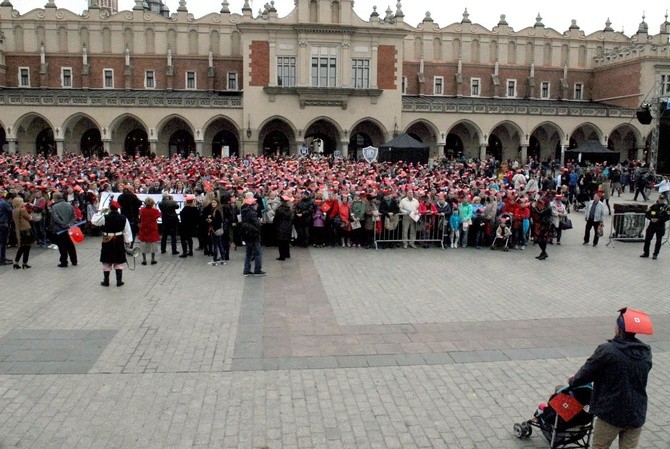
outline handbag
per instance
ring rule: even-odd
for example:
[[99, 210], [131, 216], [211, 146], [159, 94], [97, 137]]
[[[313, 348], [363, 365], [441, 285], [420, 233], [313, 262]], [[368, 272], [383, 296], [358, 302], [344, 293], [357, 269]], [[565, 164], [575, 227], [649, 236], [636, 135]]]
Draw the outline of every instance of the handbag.
[[213, 233], [214, 235], [219, 237], [224, 235], [224, 230], [222, 226], [221, 228], [214, 230]]
[[35, 222], [39, 222], [42, 220], [43, 216], [41, 212], [32, 212], [31, 217], [31, 221]]
[[559, 222], [559, 229], [564, 230], [568, 230], [573, 228], [573, 226], [571, 221], [569, 218], [565, 217], [566, 218], [562, 218]]
[[31, 230], [27, 229], [25, 230], [20, 231], [20, 234], [21, 246], [26, 246], [32, 244], [35, 240], [35, 239]]
[[598, 226], [597, 233], [599, 237], [602, 237], [604, 233], [604, 226], [605, 225], [601, 224]]

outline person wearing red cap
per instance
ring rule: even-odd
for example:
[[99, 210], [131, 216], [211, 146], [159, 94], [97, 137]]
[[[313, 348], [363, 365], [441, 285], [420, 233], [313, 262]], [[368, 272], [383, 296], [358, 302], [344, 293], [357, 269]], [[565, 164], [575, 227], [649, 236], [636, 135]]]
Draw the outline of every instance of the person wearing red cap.
[[133, 238], [130, 224], [126, 217], [119, 213], [121, 206], [117, 201], [112, 200], [109, 205], [109, 212], [105, 208], [92, 216], [91, 223], [102, 228], [102, 241], [100, 261], [103, 265], [103, 280], [100, 285], [107, 287], [111, 284], [109, 282], [111, 270], [115, 270], [117, 287], [123, 286], [123, 267], [126, 262], [126, 255], [125, 248], [131, 245]]
[[585, 385], [593, 382], [594, 386], [589, 411], [596, 416], [591, 447], [595, 449], [608, 449], [618, 436], [620, 449], [633, 449], [637, 447], [642, 428], [646, 420], [647, 402], [648, 400], [646, 390], [648, 375], [652, 367], [651, 347], [636, 338], [636, 333], [651, 333], [651, 323], [648, 330], [637, 323], [648, 322], [648, 317], [644, 313], [625, 308], [620, 310], [620, 314], [616, 321], [614, 338], [598, 346], [593, 354], [569, 381], [570, 388]]

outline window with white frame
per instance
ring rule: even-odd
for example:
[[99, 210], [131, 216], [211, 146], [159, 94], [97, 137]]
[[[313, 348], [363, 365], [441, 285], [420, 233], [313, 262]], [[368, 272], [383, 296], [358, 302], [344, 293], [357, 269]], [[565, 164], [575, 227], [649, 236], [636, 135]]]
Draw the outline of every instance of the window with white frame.
[[361, 89], [366, 89], [370, 87], [370, 59], [352, 59], [352, 74], [351, 87]]
[[114, 73], [113, 69], [104, 69], [103, 72], [103, 87], [106, 88], [110, 89], [114, 88]]
[[434, 78], [434, 83], [433, 94], [436, 95], [443, 95], [444, 93], [444, 80], [442, 76], [437, 76], [435, 77]]
[[507, 80], [507, 97], [512, 98], [513, 98], [517, 96], [516, 81], [515, 79], [509, 79], [511, 80]]
[[26, 67], [20, 67], [18, 73], [18, 79], [19, 87], [30, 87], [30, 68]]
[[548, 82], [542, 82], [541, 85], [541, 92], [540, 90], [541, 99], [549, 99], [550, 97], [550, 83]]
[[311, 85], [314, 87], [337, 87], [337, 68], [338, 56], [336, 47], [312, 47], [311, 68]]
[[237, 72], [228, 72], [227, 75], [227, 90], [235, 91], [239, 90], [238, 85], [238, 76]]
[[481, 79], [479, 78], [471, 78], [471, 96], [476, 97], [480, 96], [481, 84]]
[[577, 100], [583, 100], [584, 94], [584, 90], [583, 83], [575, 83], [574, 88], [574, 99]]
[[192, 71], [187, 71], [186, 74], [186, 81], [185, 88], [188, 90], [193, 90], [197, 89], [197, 76], [196, 72]]
[[406, 76], [403, 76], [402, 79], [402, 94], [407, 94], [408, 84], [408, 80]]
[[66, 68], [61, 68], [61, 84], [62, 88], [72, 88], [73, 86], [72, 73], [72, 69], [68, 67]]
[[286, 56], [282, 57], [277, 57], [277, 82], [278, 86], [290, 87], [294, 87], [296, 83], [296, 57], [292, 56]]
[[664, 96], [670, 95], [670, 74], [662, 74], [661, 77], [661, 95]]
[[155, 71], [153, 70], [146, 70], [145, 73], [145, 88], [148, 89], [155, 89], [156, 85], [155, 75]]

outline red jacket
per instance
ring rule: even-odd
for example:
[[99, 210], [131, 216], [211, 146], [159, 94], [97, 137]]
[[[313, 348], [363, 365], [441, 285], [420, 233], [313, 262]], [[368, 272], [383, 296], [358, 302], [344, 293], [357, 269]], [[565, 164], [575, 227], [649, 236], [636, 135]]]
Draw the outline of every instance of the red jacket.
[[158, 231], [158, 227], [157, 220], [161, 215], [160, 211], [155, 207], [144, 207], [140, 209], [140, 219], [138, 236], [137, 237], [139, 241], [148, 243], [153, 242], [158, 242], [160, 239], [160, 235]]

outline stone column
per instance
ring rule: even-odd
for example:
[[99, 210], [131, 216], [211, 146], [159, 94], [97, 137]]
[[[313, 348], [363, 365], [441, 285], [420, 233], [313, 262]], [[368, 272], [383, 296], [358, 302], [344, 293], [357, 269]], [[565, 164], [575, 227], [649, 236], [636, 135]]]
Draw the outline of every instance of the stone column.
[[438, 145], [438, 158], [442, 159], [445, 155], [445, 149], [446, 143], [444, 142], [439, 142]]
[[564, 143], [561, 143], [560, 152], [560, 159], [561, 167], [565, 166], [565, 148], [566, 148]]
[[378, 45], [372, 45], [372, 59], [370, 63], [371, 67], [370, 68], [370, 88], [375, 89], [378, 87], [377, 82], [377, 78], [378, 56]]
[[15, 139], [8, 139], [8, 150], [9, 154], [17, 154], [18, 152], [17, 140]]
[[64, 153], [64, 144], [63, 140], [57, 140], [55, 141], [56, 145], [57, 154], [59, 158], [62, 158]]
[[347, 140], [341, 140], [340, 145], [341, 143], [341, 150], [342, 158], [345, 160], [349, 159], [348, 158], [348, 149], [349, 141]]
[[520, 161], [519, 161], [522, 166], [526, 164], [527, 159], [528, 155], [528, 144], [523, 144], [519, 147], [521, 147], [520, 154]]
[[[205, 141], [197, 141], [195, 142], [196, 148], [196, 153], [201, 156], [206, 156], [203, 154], [204, 142]], [[212, 155], [210, 154], [209, 154], [208, 157]]]
[[111, 155], [111, 140], [103, 140], [103, 149], [105, 153]]
[[486, 158], [487, 144], [480, 144], [479, 160], [485, 160]]
[[269, 69], [269, 86], [277, 86], [277, 65], [276, 46], [276, 42], [269, 42], [269, 62], [270, 60]]
[[149, 145], [150, 143], [150, 154], [157, 154], [157, 140], [150, 140]]
[[644, 160], [644, 153], [645, 149], [643, 148], [638, 148], [637, 151], [637, 160]]

